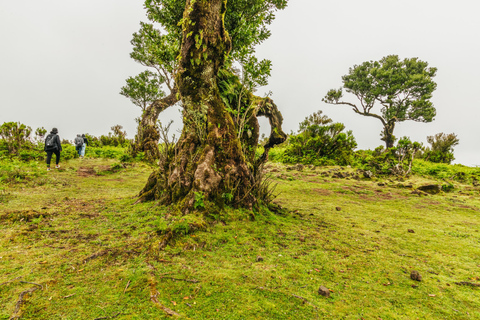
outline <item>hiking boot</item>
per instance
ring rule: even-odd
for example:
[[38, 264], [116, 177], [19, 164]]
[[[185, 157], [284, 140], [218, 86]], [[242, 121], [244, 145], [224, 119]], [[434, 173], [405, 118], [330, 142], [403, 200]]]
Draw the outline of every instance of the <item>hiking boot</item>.
[[58, 168], [56, 169], [60, 168], [60, 165], [56, 165], [55, 168]]

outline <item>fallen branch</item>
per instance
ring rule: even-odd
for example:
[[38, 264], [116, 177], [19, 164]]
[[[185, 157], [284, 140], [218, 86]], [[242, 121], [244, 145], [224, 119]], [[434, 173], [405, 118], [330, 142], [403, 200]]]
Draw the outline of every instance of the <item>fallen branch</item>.
[[[15, 309], [12, 316], [11, 315], [10, 320], [16, 319], [20, 318], [22, 314], [21, 309], [22, 304], [24, 304], [26, 300], [26, 295], [30, 294], [39, 289], [43, 288], [44, 287], [38, 284], [33, 284], [36, 286], [20, 293], [19, 298], [19, 299], [16, 304]], [[29, 282], [24, 282], [27, 283]]]
[[456, 285], [470, 286], [473, 287], [480, 287], [480, 284], [469, 282], [465, 282], [465, 281], [463, 282], [455, 282]]
[[183, 281], [187, 282], [198, 283], [199, 281], [195, 279], [182, 279], [170, 277], [160, 277], [163, 278], [170, 279], [172, 280]]

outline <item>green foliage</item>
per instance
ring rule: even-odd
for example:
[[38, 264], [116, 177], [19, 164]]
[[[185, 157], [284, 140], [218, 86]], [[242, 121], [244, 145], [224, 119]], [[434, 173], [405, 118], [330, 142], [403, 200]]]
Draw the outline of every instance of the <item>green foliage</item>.
[[438, 179], [458, 181], [464, 183], [470, 183], [478, 185], [480, 180], [480, 167], [469, 167], [462, 165], [458, 164], [452, 165], [444, 163], [434, 163], [420, 159], [416, 159], [413, 166], [412, 171], [413, 173], [418, 175], [430, 177]]
[[431, 148], [427, 148], [422, 156], [426, 160], [437, 163], [446, 163], [450, 164], [454, 160], [453, 147], [459, 144], [459, 140], [454, 133], [449, 134], [439, 133], [435, 135], [427, 137], [427, 142], [431, 144]]
[[126, 81], [126, 86], [121, 88], [120, 94], [130, 99], [132, 103], [140, 107], [144, 112], [149, 105], [156, 100], [161, 98], [166, 94], [160, 89], [160, 85], [165, 81], [158, 73], [154, 73], [148, 70], [147, 70], [134, 77], [129, 77]]
[[388, 175], [407, 176], [411, 174], [416, 153], [420, 151], [422, 147], [422, 144], [417, 142], [413, 142], [407, 137], [403, 137], [398, 141], [397, 145], [386, 150], [381, 146], [372, 151], [368, 150], [358, 151], [355, 156], [354, 166], [361, 168], [365, 170], [369, 170], [376, 174], [383, 175]]
[[202, 193], [198, 192], [195, 192], [194, 195], [194, 209], [205, 209], [205, 197]]
[[[368, 61], [349, 69], [349, 74], [342, 76], [343, 88], [360, 100], [360, 107], [353, 103], [341, 100], [343, 96], [342, 88], [329, 90], [322, 100], [326, 103], [351, 106], [354, 112], [365, 116], [369, 116], [379, 119], [384, 126], [383, 139], [387, 143], [387, 147], [392, 147], [395, 140], [393, 133], [395, 123], [410, 120], [421, 122], [432, 122], [437, 112], [430, 100], [437, 85], [432, 79], [436, 74], [437, 68], [428, 68], [428, 63], [415, 58], [400, 60], [396, 54], [385, 57], [378, 61]], [[378, 105], [381, 113], [374, 113], [372, 109]]]
[[25, 161], [43, 159], [39, 152], [43, 152], [44, 144], [44, 137], [47, 131], [47, 130], [42, 127], [35, 130], [35, 137], [31, 138], [32, 129], [28, 126], [24, 125], [19, 122], [5, 122], [0, 127], [0, 157], [18, 157]]
[[44, 167], [42, 166], [43, 171], [40, 168], [40, 164], [34, 161], [28, 162], [22, 161], [18, 159], [12, 159], [0, 158], [0, 184], [8, 184], [23, 183], [28, 182], [34, 179], [44, 175]]
[[116, 125], [111, 128], [112, 132], [109, 132], [108, 135], [102, 135], [98, 137], [89, 134], [85, 134], [86, 137], [89, 143], [89, 147], [98, 147], [109, 146], [122, 147], [126, 147], [130, 145], [130, 140], [126, 139], [126, 131], [122, 131], [123, 127], [120, 125]]
[[300, 126], [299, 134], [290, 136], [283, 156], [283, 162], [290, 163], [295, 163], [314, 164], [319, 165], [333, 162], [340, 165], [344, 165], [348, 164], [352, 161], [353, 151], [357, 145], [351, 131], [343, 132], [345, 128], [344, 124], [340, 123], [335, 123], [325, 115], [323, 115], [321, 110], [304, 119]]
[[[224, 24], [230, 38], [232, 46], [230, 54], [227, 58], [227, 65], [231, 65], [234, 60], [241, 63], [246, 84], [254, 86], [265, 85], [270, 74], [271, 64], [269, 60], [260, 61], [254, 56], [255, 46], [261, 43], [270, 37], [270, 32], [267, 27], [272, 23], [275, 17], [275, 11], [286, 8], [287, 0], [253, 0], [249, 1], [226, 1], [227, 10], [224, 19]], [[154, 28], [153, 23], [141, 23], [140, 31], [134, 34], [131, 42], [133, 46], [132, 58], [143, 65], [155, 69], [161, 76], [170, 90], [174, 87], [173, 81], [177, 68], [180, 45], [182, 41], [182, 29], [186, 23], [190, 23], [183, 18], [186, 4], [186, 0], [146, 0], [145, 4], [148, 19], [154, 23], [160, 24], [164, 32]], [[203, 45], [202, 34], [196, 34], [194, 38], [197, 48]]]
[[43, 127], [39, 128], [37, 128], [35, 132], [35, 135], [39, 138], [43, 139], [47, 132], [47, 130]]
[[5, 150], [9, 153], [18, 155], [21, 149], [27, 146], [31, 146], [30, 135], [32, 131], [30, 127], [20, 123], [21, 122], [4, 122], [0, 127], [1, 148]]

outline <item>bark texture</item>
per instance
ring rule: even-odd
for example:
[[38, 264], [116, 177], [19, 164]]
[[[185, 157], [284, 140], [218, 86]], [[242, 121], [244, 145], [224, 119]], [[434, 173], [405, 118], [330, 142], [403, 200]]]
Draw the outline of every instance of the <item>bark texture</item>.
[[160, 113], [180, 100], [177, 97], [177, 90], [172, 90], [169, 96], [154, 102], [149, 106], [146, 109], [143, 113], [139, 123], [135, 140], [132, 145], [132, 154], [135, 155], [140, 152], [144, 152], [147, 160], [153, 162], [157, 161], [160, 158], [158, 146], [160, 136], [157, 127], [157, 121]]
[[396, 119], [392, 119], [386, 123], [385, 122], [381, 140], [385, 141], [386, 146], [386, 150], [387, 149], [394, 147], [394, 144], [396, 139], [393, 133], [395, 127], [396, 121]]

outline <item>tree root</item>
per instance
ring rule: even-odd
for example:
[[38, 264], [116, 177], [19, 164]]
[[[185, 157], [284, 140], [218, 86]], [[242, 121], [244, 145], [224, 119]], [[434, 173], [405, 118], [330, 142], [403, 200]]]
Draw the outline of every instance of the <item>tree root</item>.
[[20, 293], [19, 298], [19, 299], [16, 304], [15, 309], [12, 315], [9, 320], [18, 319], [21, 317], [22, 313], [21, 307], [26, 301], [26, 299], [27, 295], [32, 293], [37, 290], [42, 289], [43, 289], [43, 286], [39, 284], [28, 282], [23, 282], [21, 283], [25, 283], [34, 284], [35, 286], [31, 288]]
[[480, 284], [469, 282], [464, 281], [462, 282], [455, 282], [456, 285], [468, 286], [475, 287], [480, 287]]
[[153, 303], [167, 314], [167, 315], [175, 317], [181, 317], [182, 315], [162, 305], [158, 299], [159, 292], [156, 288], [156, 283], [154, 269], [155, 271], [155, 268], [149, 264], [146, 264], [153, 270], [150, 273], [149, 283], [150, 289], [150, 299]]
[[161, 277], [161, 278], [174, 280], [175, 281], [183, 281], [187, 282], [198, 283], [199, 281], [195, 279], [182, 279], [170, 277]]
[[0, 283], [0, 286], [3, 285], [14, 282], [19, 279], [23, 277], [21, 276], [19, 277], [18, 277], [6, 282]]

